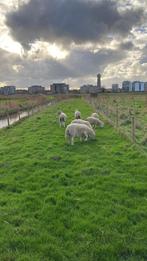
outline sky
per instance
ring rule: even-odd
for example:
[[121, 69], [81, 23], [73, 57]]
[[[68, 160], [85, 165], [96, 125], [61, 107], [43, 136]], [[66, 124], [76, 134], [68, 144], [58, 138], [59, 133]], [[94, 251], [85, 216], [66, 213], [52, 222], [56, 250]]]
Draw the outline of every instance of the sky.
[[73, 88], [78, 88], [84, 84], [96, 84], [96, 75], [101, 72], [102, 78], [102, 86], [109, 89], [114, 82], [120, 84], [125, 80], [135, 81], [133, 80], [147, 81], [147, 0], [0, 0], [0, 86], [9, 85], [14, 85], [18, 88], [25, 88], [35, 84], [47, 87], [54, 82], [66, 82]]

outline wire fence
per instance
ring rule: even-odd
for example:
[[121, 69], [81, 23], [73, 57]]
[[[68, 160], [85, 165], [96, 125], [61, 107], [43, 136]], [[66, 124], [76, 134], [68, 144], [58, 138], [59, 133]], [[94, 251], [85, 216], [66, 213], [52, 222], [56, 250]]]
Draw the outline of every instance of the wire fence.
[[130, 140], [135, 144], [141, 145], [147, 148], [147, 95], [142, 95], [118, 94], [112, 95], [114, 94], [100, 94], [97, 96], [92, 96], [88, 95], [85, 97], [88, 102], [92, 105], [93, 109], [104, 117], [107, 122], [108, 122], [114, 127], [122, 134]]

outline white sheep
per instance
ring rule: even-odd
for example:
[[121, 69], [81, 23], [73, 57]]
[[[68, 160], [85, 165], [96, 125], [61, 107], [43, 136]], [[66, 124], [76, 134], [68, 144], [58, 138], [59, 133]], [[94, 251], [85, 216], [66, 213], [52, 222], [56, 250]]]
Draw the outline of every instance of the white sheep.
[[71, 122], [72, 123], [84, 124], [91, 128], [93, 127], [91, 125], [88, 121], [80, 119], [76, 119]]
[[77, 110], [75, 112], [75, 119], [81, 119], [81, 112]]
[[65, 137], [71, 145], [74, 145], [74, 139], [75, 137], [79, 137], [82, 142], [82, 138], [83, 139], [86, 141], [87, 141], [89, 137], [90, 138], [94, 139], [95, 137], [95, 133], [93, 129], [84, 124], [82, 124], [72, 123], [68, 125], [65, 131]]
[[93, 117], [88, 117], [87, 120], [93, 127], [98, 126], [100, 126], [102, 129], [104, 126], [104, 122], [97, 118]]
[[99, 115], [97, 113], [93, 113], [92, 112], [91, 117], [98, 118], [99, 118]]
[[59, 116], [58, 120], [59, 118], [59, 124], [61, 128], [61, 126], [65, 127], [65, 123], [67, 119], [67, 115], [63, 112], [61, 112], [63, 111], [59, 112]]

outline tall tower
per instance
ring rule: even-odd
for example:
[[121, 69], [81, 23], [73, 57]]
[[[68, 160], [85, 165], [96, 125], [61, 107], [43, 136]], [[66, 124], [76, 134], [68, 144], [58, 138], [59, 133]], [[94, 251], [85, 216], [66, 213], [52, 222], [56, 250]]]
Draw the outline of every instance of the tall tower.
[[101, 89], [101, 74], [97, 74], [97, 88]]

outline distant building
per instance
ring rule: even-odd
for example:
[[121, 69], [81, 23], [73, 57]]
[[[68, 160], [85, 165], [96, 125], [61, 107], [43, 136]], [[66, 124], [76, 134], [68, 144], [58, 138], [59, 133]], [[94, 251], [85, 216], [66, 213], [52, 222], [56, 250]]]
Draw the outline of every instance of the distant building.
[[118, 92], [119, 90], [119, 84], [112, 84], [112, 92]]
[[139, 92], [143, 92], [144, 90], [144, 82], [136, 81], [135, 80], [132, 84], [132, 91]]
[[147, 91], [147, 84], [146, 82], [136, 81], [132, 82], [132, 83], [129, 81], [124, 81], [122, 84], [122, 90], [127, 92], [128, 91], [133, 92], [131, 91], [136, 92], [142, 92]]
[[14, 86], [3, 86], [5, 87], [1, 87], [0, 90], [0, 94], [5, 95], [12, 95], [16, 93], [16, 87]]
[[102, 88], [101, 83], [101, 74], [97, 74], [97, 81], [96, 85], [92, 85], [90, 84], [84, 85], [80, 87], [80, 93], [87, 94], [85, 93], [90, 94], [96, 94], [103, 91], [104, 88]]
[[126, 92], [132, 91], [132, 83], [129, 81], [123, 81], [122, 84], [122, 90]]
[[144, 85], [144, 91], [147, 92], [147, 82], [145, 82]]
[[64, 83], [53, 83], [50, 87], [51, 93], [56, 94], [65, 94], [69, 92], [69, 85], [68, 85]]
[[78, 89], [73, 89], [68, 92], [71, 94], [80, 95], [80, 90]]
[[89, 93], [92, 94], [97, 94], [100, 90], [100, 88], [96, 86], [92, 85], [91, 86], [89, 89]]
[[97, 94], [99, 92], [99, 88], [97, 86], [91, 85], [84, 85], [80, 87], [80, 93], [84, 94], [88, 93], [86, 94]]
[[31, 95], [32, 94], [44, 93], [45, 89], [46, 88], [39, 85], [34, 85], [29, 87], [28, 86], [28, 91]]
[[26, 89], [17, 89], [16, 92], [16, 94], [28, 94], [28, 90]]
[[80, 87], [80, 93], [87, 94], [89, 93], [89, 90], [91, 85], [84, 85]]

